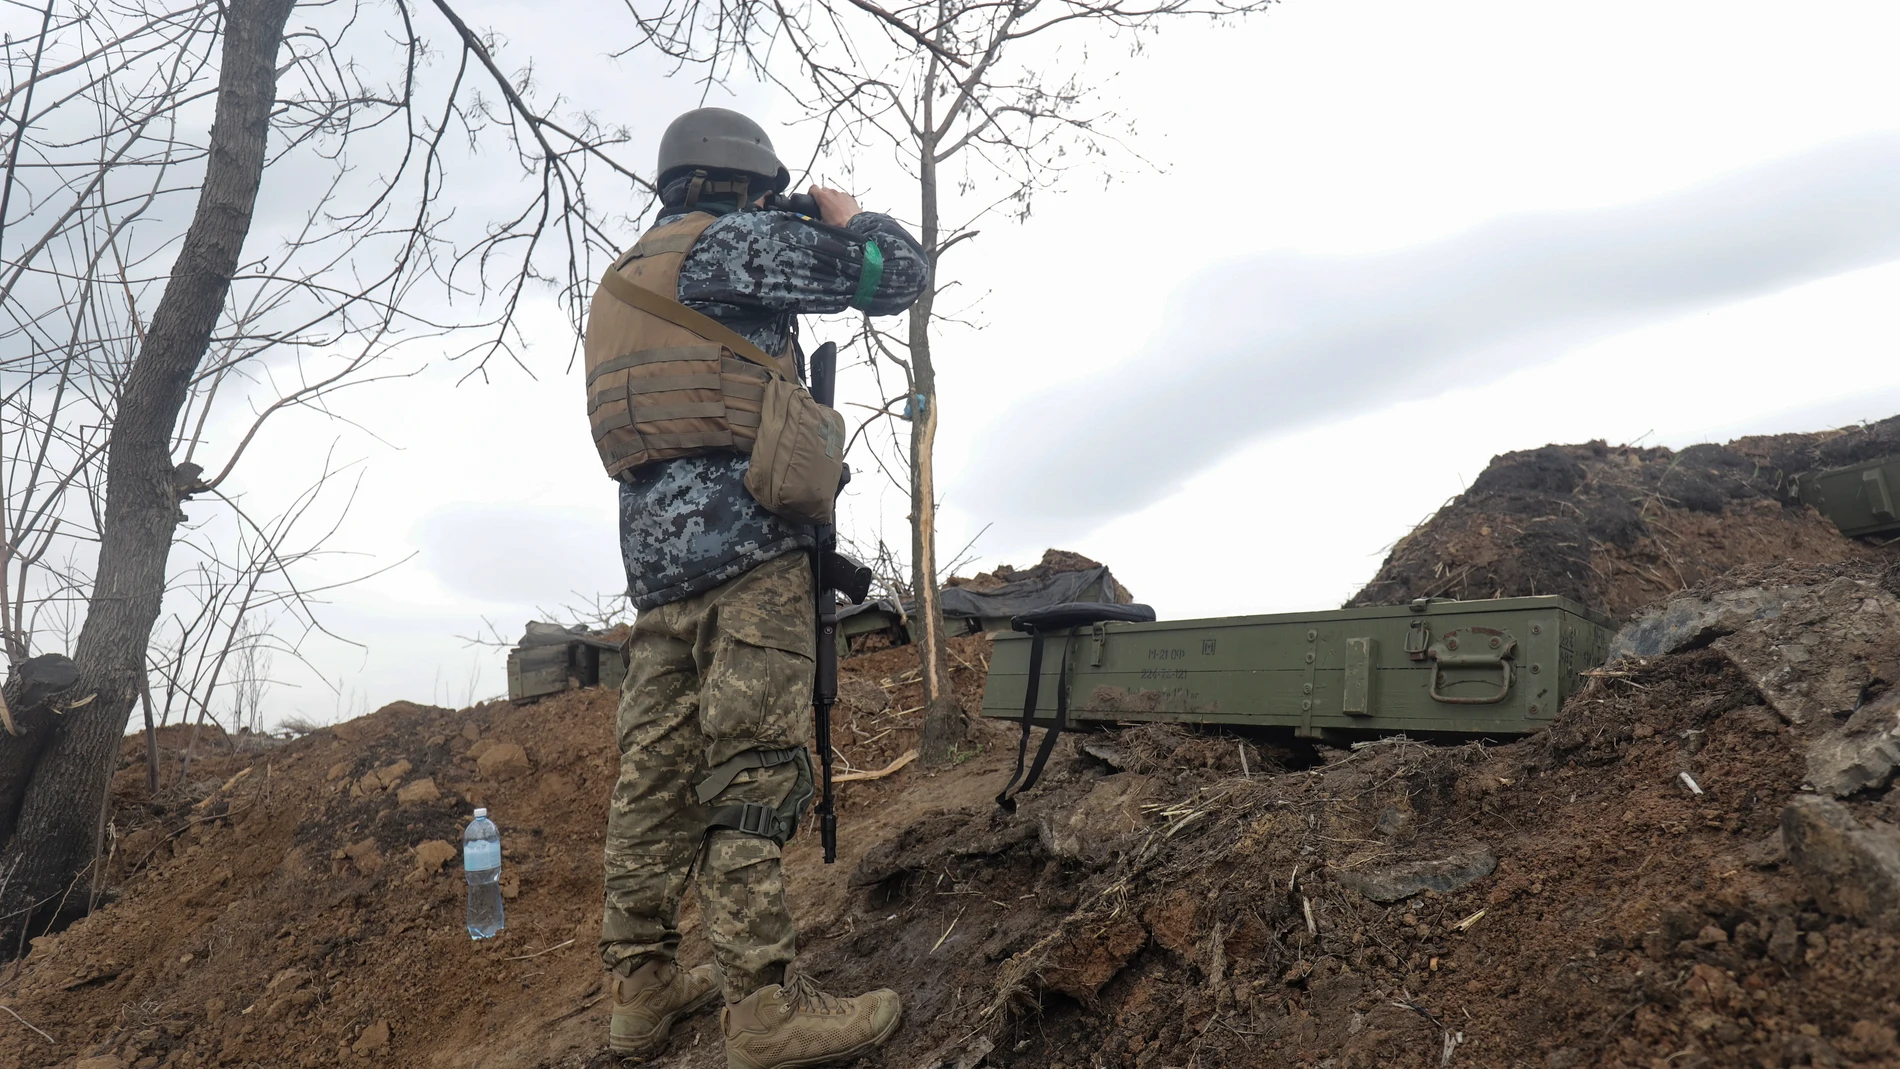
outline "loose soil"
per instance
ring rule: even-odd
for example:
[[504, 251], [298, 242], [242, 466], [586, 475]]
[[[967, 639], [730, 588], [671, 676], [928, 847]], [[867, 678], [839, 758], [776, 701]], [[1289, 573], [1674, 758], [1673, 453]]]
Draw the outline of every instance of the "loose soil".
[[1843, 539], [1829, 520], [1789, 499], [1792, 476], [1812, 468], [1838, 466], [1900, 451], [1900, 416], [1875, 424], [1826, 433], [1755, 437], [1676, 450], [1604, 444], [1554, 445], [1497, 456], [1466, 490], [1395, 545], [1377, 573], [1346, 607], [1395, 604], [1422, 597], [1469, 599], [1550, 594], [1567, 596], [1619, 620], [1652, 602], [1745, 565], [1785, 562], [1818, 563], [1877, 558], [1881, 552], [1872, 544]]
[[[1847, 708], [1797, 724], [1776, 712], [1794, 684], [1750, 674], [1760, 646], [1722, 637], [1595, 674], [1540, 736], [1502, 744], [1389, 740], [1336, 751], [1276, 737], [1151, 726], [1064, 737], [1042, 782], [1009, 814], [990, 802], [1014, 767], [1014, 726], [979, 723], [974, 758], [842, 785], [840, 863], [825, 867], [808, 832], [788, 848], [789, 892], [801, 923], [801, 968], [838, 993], [889, 985], [906, 999], [906, 1026], [863, 1064], [916, 1069], [1215, 1069], [1222, 1066], [1653, 1067], [1900, 1065], [1900, 931], [1829, 912], [1780, 848], [1782, 810], [1802, 791], [1811, 739], [1895, 702], [1900, 620], [1869, 599], [1802, 624], [1853, 683]], [[201, 737], [183, 786], [173, 786], [186, 736], [166, 736], [165, 790], [145, 793], [142, 739], [129, 739], [113, 796], [110, 863], [94, 890], [98, 908], [0, 973], [0, 1067], [407, 1065], [608, 1069], [602, 977], [596, 953], [605, 803], [615, 772], [612, 694], [590, 689], [519, 707], [501, 701], [459, 711], [404, 704], [288, 742]], [[1466, 495], [1396, 548], [1379, 581], [1400, 597], [1572, 591], [1619, 616], [1686, 586], [1699, 595], [1759, 586], [1900, 591], [1900, 564], [1775, 497], [1772, 476], [1730, 459], [1836, 443], [1815, 441], [1705, 453], [1564, 445], [1501, 457]], [[896, 648], [845, 662], [836, 735], [842, 770], [877, 771], [914, 747], [920, 712], [914, 650]], [[453, 847], [470, 806], [489, 805], [504, 829], [509, 929], [477, 944], [461, 928], [463, 888]], [[716, 1013], [684, 1021], [654, 1065], [711, 1069], [724, 1064]], [[989, 643], [955, 639], [951, 673], [966, 710], [978, 707]], [[1840, 803], [1869, 828], [1900, 822], [1900, 795], [1883, 782]], [[685, 959], [709, 957], [689, 903]], [[1550, 532], [1569, 522], [1590, 536], [1574, 546]]]

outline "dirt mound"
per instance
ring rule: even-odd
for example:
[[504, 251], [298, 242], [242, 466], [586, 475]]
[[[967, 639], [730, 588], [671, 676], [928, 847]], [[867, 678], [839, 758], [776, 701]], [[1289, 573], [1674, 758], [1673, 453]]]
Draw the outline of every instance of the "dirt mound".
[[[981, 810], [932, 817], [868, 857], [860, 871], [899, 934], [854, 943], [861, 974], [950, 953], [974, 919], [962, 953], [996, 963], [987, 1001], [964, 989], [924, 1037], [1004, 1066], [1122, 1067], [1300, 1065], [1365, 1066], [1747, 1066], [1894, 1064], [1900, 1060], [1900, 841], [1891, 778], [1899, 720], [1900, 599], [1881, 594], [1877, 568], [1782, 572], [1778, 588], [1731, 591], [1777, 607], [1756, 618], [1711, 595], [1675, 610], [1728, 613], [1650, 660], [1630, 659], [1595, 676], [1548, 732], [1513, 745], [1441, 747], [1395, 739], [1329, 755], [1317, 768], [1244, 777], [1203, 760], [1211, 745], [1231, 753], [1249, 744], [1149, 727], [1070, 750], [1049, 788], [1014, 819]], [[1857, 780], [1838, 801], [1801, 791], [1824, 741], [1860, 746]], [[1759, 681], [1758, 638], [1799, 625], [1817, 654], [1804, 668], [1792, 654]], [[1782, 829], [1807, 829], [1801, 858], [1782, 848]], [[1171, 733], [1185, 757], [1154, 760]], [[1123, 772], [1102, 765], [1119, 747], [1131, 751]], [[950, 1051], [923, 1064], [960, 1064]]]
[[[616, 694], [588, 688], [523, 706], [497, 701], [459, 712], [398, 702], [366, 717], [262, 749], [202, 733], [185, 784], [176, 783], [191, 729], [161, 732], [163, 792], [146, 794], [143, 737], [128, 738], [113, 793], [109, 864], [96, 892], [98, 910], [59, 934], [33, 940], [30, 954], [1, 973], [0, 1030], [0, 1067], [42, 1067], [94, 1056], [122, 1066], [425, 1064], [461, 1066], [581, 1065], [599, 1057], [606, 1026], [597, 953], [605, 804], [619, 764], [612, 737]], [[861, 853], [925, 811], [904, 796], [976, 801], [962, 786], [1002, 769], [999, 757], [968, 763], [948, 790], [909, 791], [929, 778], [912, 766], [884, 779], [844, 784], [840, 795], [841, 866], [821, 866], [814, 836], [801, 836], [791, 850], [792, 892], [808, 930], [825, 931], [849, 897], [843, 884]], [[879, 770], [915, 744], [922, 702], [910, 650], [845, 662], [834, 738], [841, 772]], [[461, 926], [464, 893], [458, 858], [460, 828], [475, 805], [489, 805], [503, 828], [508, 929], [500, 939], [474, 945]], [[952, 682], [973, 709], [987, 664], [987, 639], [953, 639]], [[687, 953], [708, 956], [689, 906]]]
[[[1627, 658], [1597, 672], [1546, 733], [1501, 747], [1393, 740], [1316, 753], [1279, 739], [1156, 726], [1064, 738], [1043, 782], [1009, 815], [991, 804], [1016, 755], [1010, 726], [980, 724], [981, 755], [934, 775], [916, 768], [843, 786], [841, 864], [822, 867], [809, 837], [788, 851], [789, 890], [801, 914], [802, 967], [835, 991], [892, 985], [907, 999], [907, 1026], [871, 1063], [914, 1069], [1160, 1069], [1190, 1066], [1749, 1066], [1897, 1064], [1900, 1050], [1900, 794], [1890, 787], [1900, 752], [1900, 575], [1875, 564], [1756, 568], [1675, 598], [1626, 629]], [[610, 694], [589, 689], [523, 708], [499, 702], [459, 712], [402, 704], [259, 754], [201, 749], [190, 786], [147, 800], [136, 739], [116, 788], [113, 867], [100, 909], [0, 975], [0, 1002], [52, 1040], [0, 1015], [0, 1065], [178, 1066], [407, 1064], [608, 1069], [596, 940], [603, 802], [614, 774]], [[847, 661], [838, 744], [847, 769], [878, 770], [913, 743], [919, 703], [908, 650]], [[503, 819], [511, 927], [498, 941], [473, 945], [464, 934], [453, 844], [468, 805], [486, 803]], [[714, 1014], [686, 1021], [656, 1065], [710, 1069], [724, 1063]], [[979, 687], [987, 644], [959, 640], [952, 665], [966, 699]], [[685, 957], [708, 956], [689, 906]]]
[[1788, 478], [1795, 472], [1900, 450], [1900, 418], [1836, 432], [1743, 439], [1728, 445], [1696, 445], [1680, 451], [1603, 444], [1555, 445], [1496, 456], [1469, 488], [1395, 545], [1374, 578], [1346, 606], [1395, 604], [1424, 596], [1469, 599], [1546, 594], [1568, 596], [1620, 620], [1657, 599], [1746, 565], [1777, 562], [1818, 563], [1870, 559], [1879, 553], [1873, 546], [1846, 538], [1813, 510], [1787, 502]]
[[[1084, 571], [1102, 567], [1100, 563], [1077, 553], [1052, 548], [1047, 550], [1036, 565], [1019, 569], [1006, 564], [1000, 565], [992, 572], [983, 572], [971, 577], [952, 577], [944, 581], [945, 587], [961, 587], [980, 593], [992, 591], [1017, 582], [1046, 579], [1057, 574]], [[1134, 602], [1133, 595], [1117, 582], [1114, 601], [1125, 604]]]
[[1729, 443], [1728, 448], [1785, 472], [1793, 473], [1844, 466], [1900, 453], [1900, 415], [1876, 422], [1814, 433], [1745, 437]]

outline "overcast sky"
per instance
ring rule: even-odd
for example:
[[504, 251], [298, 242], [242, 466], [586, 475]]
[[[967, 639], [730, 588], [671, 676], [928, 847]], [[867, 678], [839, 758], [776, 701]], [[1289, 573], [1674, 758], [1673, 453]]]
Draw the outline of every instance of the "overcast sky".
[[[1833, 425], [1900, 413], [1900, 175], [1900, 4], [1641, 3], [1574, 5], [1288, 0], [1267, 17], [1226, 29], [1173, 27], [1136, 60], [1098, 49], [1091, 62], [1114, 72], [1108, 91], [1137, 122], [1136, 150], [1160, 166], [1043, 197], [1027, 224], [992, 222], [947, 265], [982, 329], [950, 332], [940, 355], [943, 546], [975, 542], [980, 564], [1029, 561], [1051, 542], [1100, 558], [1165, 617], [1334, 607], [1375, 571], [1384, 549], [1506, 450], [1594, 438], [1667, 444]], [[333, 567], [409, 562], [334, 597], [325, 622], [363, 647], [316, 643], [309, 649], [341, 695], [308, 679], [275, 695], [279, 711], [327, 719], [402, 699], [459, 703], [505, 689], [502, 653], [461, 645], [487, 618], [512, 637], [536, 610], [619, 587], [612, 491], [592, 453], [557, 309], [537, 314], [537, 373], [459, 385], [450, 365], [364, 393], [350, 413], [382, 439], [348, 438], [365, 479], [339, 542], [363, 554]], [[651, 138], [693, 94], [645, 69], [618, 67], [554, 30], [577, 22], [549, 14], [580, 3], [478, 7], [476, 15], [576, 95], [636, 98], [621, 117]], [[854, 485], [847, 516], [859, 534], [905, 541], [899, 499], [867, 478]], [[864, 204], [914, 218], [913, 198], [891, 177], [862, 192]], [[293, 425], [264, 449], [305, 449], [328, 429]], [[737, 102], [769, 119], [792, 109], [752, 89]]]

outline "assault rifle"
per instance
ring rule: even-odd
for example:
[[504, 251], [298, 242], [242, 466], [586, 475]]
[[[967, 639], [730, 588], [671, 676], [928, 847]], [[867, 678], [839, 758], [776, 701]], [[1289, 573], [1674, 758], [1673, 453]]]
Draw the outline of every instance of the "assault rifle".
[[[817, 641], [814, 692], [815, 733], [820, 755], [823, 796], [816, 810], [819, 817], [824, 861], [828, 865], [836, 859], [837, 831], [834, 794], [831, 713], [837, 697], [837, 594], [843, 594], [851, 604], [860, 604], [868, 597], [872, 574], [869, 568], [838, 551], [835, 526], [822, 525], [814, 527], [815, 539], [811, 554], [817, 627]], [[813, 398], [827, 407], [835, 407], [836, 343], [827, 342], [817, 348], [810, 357], [810, 392]], [[847, 466], [840, 481], [840, 491], [850, 478]]]

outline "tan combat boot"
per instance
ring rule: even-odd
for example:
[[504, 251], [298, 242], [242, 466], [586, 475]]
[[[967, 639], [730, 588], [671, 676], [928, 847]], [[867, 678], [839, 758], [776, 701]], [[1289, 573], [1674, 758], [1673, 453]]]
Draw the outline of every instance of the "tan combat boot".
[[794, 976], [783, 985], [770, 985], [725, 1008], [721, 1016], [730, 1069], [791, 1069], [851, 1060], [883, 1044], [898, 1028], [902, 1005], [896, 993], [883, 988], [851, 999], [826, 995], [801, 976]]
[[611, 973], [612, 1011], [610, 1021], [610, 1048], [616, 1055], [643, 1056], [655, 1053], [662, 1047], [674, 1022], [706, 1006], [717, 994], [718, 983], [714, 968], [710, 963], [688, 971], [667, 960], [651, 959], [628, 975]]

